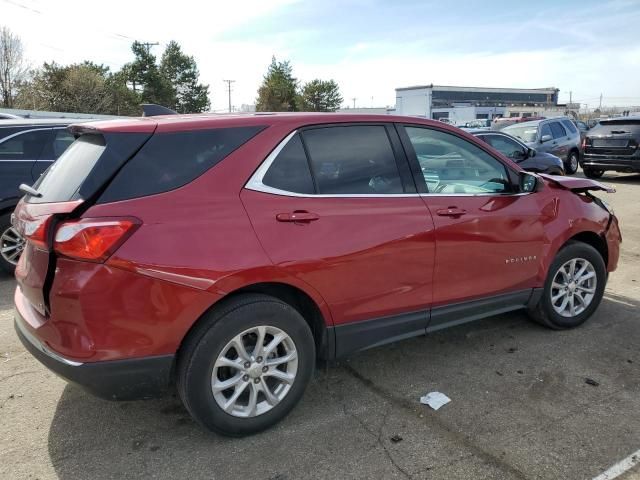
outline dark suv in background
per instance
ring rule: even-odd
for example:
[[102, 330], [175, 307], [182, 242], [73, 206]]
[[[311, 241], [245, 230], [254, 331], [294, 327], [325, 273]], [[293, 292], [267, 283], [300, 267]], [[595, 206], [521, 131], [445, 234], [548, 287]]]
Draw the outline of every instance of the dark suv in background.
[[546, 152], [561, 158], [564, 162], [566, 174], [570, 175], [575, 173], [579, 166], [581, 143], [580, 131], [569, 117], [556, 117], [547, 119], [521, 123], [509, 126], [503, 129], [504, 132], [519, 138], [528, 146], [534, 148], [539, 152]]
[[590, 178], [599, 178], [608, 170], [620, 172], [640, 172], [640, 116], [634, 116], [603, 120], [588, 132], [583, 143], [584, 155], [582, 165], [585, 175]]
[[0, 119], [0, 268], [10, 273], [13, 272], [23, 248], [23, 240], [11, 226], [10, 217], [22, 194], [18, 187], [23, 183], [30, 185], [55, 161], [74, 140], [73, 135], [67, 131], [67, 126], [72, 123], [78, 123], [78, 119], [20, 119]]

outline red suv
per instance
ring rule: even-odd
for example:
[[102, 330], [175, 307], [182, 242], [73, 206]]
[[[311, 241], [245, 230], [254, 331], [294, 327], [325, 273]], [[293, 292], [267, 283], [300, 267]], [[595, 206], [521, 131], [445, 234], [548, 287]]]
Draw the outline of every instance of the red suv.
[[554, 329], [575, 328], [590, 317], [601, 301], [608, 273], [616, 268], [621, 238], [616, 217], [591, 191], [611, 189], [591, 180], [530, 174], [480, 140], [444, 123], [405, 117], [328, 114], [259, 114], [235, 116], [171, 116], [102, 122], [71, 127], [78, 139], [27, 192], [15, 211], [14, 226], [28, 241], [16, 270], [16, 331], [27, 349], [52, 371], [100, 396], [117, 399], [153, 396], [175, 385], [188, 411], [206, 428], [230, 435], [243, 435], [266, 428], [284, 417], [301, 397], [318, 357], [331, 360], [360, 350], [508, 311], [527, 308], [533, 318]]

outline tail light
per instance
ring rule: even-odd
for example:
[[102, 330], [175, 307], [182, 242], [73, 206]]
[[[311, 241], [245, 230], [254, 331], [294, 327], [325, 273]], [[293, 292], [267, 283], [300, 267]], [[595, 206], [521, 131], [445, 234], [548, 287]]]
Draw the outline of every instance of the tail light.
[[59, 214], [71, 213], [82, 201], [77, 201], [53, 203], [45, 203], [39, 204], [25, 203], [22, 199], [16, 208], [12, 222], [17, 231], [30, 243], [35, 247], [41, 250], [48, 250], [49, 226], [54, 215]]
[[75, 259], [100, 263], [108, 259], [136, 229], [140, 224], [139, 220], [132, 218], [100, 218], [92, 219], [84, 219], [64, 222], [57, 229], [54, 240], [54, 251], [61, 255]]

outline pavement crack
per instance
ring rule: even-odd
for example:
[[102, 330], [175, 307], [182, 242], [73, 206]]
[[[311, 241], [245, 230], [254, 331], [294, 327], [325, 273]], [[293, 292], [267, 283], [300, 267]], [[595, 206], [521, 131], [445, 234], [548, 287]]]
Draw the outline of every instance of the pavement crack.
[[[528, 477], [520, 470], [494, 454], [471, 441], [469, 437], [453, 429], [435, 415], [424, 414], [424, 419], [455, 443], [461, 444], [472, 452], [486, 463], [495, 467], [519, 479], [526, 480]], [[398, 396], [378, 385], [368, 378], [364, 376], [349, 364], [344, 364], [343, 367], [346, 372], [362, 384], [363, 386], [392, 404], [409, 411], [413, 412], [417, 412], [417, 405], [409, 400]], [[422, 408], [420, 412], [425, 412]]]

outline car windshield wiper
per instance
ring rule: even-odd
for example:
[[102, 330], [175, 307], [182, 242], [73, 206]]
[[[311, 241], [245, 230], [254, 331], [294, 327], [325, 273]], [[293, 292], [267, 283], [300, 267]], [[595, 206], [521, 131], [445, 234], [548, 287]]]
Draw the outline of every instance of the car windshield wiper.
[[37, 191], [32, 187], [28, 185], [24, 184], [19, 185], [19, 190], [24, 193], [34, 197], [38, 198], [42, 197], [42, 193]]

